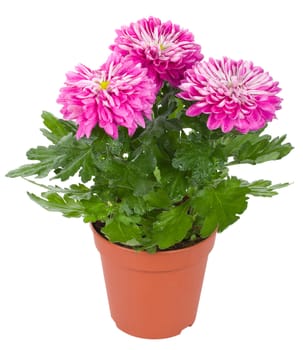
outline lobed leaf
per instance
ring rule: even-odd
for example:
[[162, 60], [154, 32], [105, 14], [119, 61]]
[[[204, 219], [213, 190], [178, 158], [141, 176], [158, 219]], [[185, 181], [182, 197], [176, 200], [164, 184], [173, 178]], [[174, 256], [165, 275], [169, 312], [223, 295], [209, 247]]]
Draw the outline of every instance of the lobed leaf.
[[42, 193], [42, 198], [31, 193], [28, 193], [29, 197], [45, 209], [50, 211], [61, 212], [66, 217], [83, 217], [84, 222], [104, 221], [111, 212], [112, 208], [108, 204], [104, 203], [101, 199], [92, 194], [90, 190], [83, 185], [70, 185], [72, 187], [63, 189], [57, 186], [48, 186], [42, 185], [35, 183], [48, 190], [48, 191]]
[[249, 194], [256, 196], [269, 197], [271, 197], [278, 194], [279, 193], [275, 190], [285, 187], [289, 185], [289, 183], [285, 183], [272, 185], [272, 182], [268, 180], [258, 180], [251, 183], [250, 183], [243, 181], [243, 185], [247, 187], [249, 191]]
[[45, 137], [47, 137], [51, 142], [56, 143], [64, 136], [65, 136], [70, 133], [76, 134], [76, 126], [73, 122], [69, 121], [65, 121], [61, 119], [56, 118], [54, 115], [48, 112], [44, 111], [42, 115], [43, 122], [47, 129], [41, 129], [41, 131]]
[[260, 135], [262, 131], [245, 134], [234, 134], [228, 135], [223, 139], [223, 143], [225, 146], [223, 150], [227, 157], [232, 156], [234, 160], [228, 164], [236, 164], [246, 163], [251, 164], [256, 164], [266, 162], [272, 160], [277, 160], [286, 156], [293, 148], [290, 143], [284, 143], [286, 135], [272, 139], [271, 135]]
[[191, 205], [197, 213], [203, 217], [203, 226], [201, 230], [201, 237], [207, 237], [217, 229], [219, 233], [239, 219], [239, 214], [243, 213], [247, 207], [247, 195], [249, 191], [247, 187], [242, 186], [242, 181], [234, 177], [231, 177], [221, 182], [217, 187], [209, 186], [200, 191], [191, 201]]
[[107, 221], [105, 226], [102, 230], [110, 241], [122, 243], [127, 244], [131, 243], [132, 246], [141, 245], [141, 239], [142, 233], [137, 223], [126, 217], [122, 215], [116, 215], [116, 216]]
[[18, 177], [26, 177], [30, 176], [35, 175], [39, 178], [42, 178], [48, 175], [48, 174], [52, 169], [52, 164], [53, 164], [52, 160], [51, 160], [40, 163], [36, 163], [23, 165], [13, 170], [9, 171], [5, 176], [13, 178]]
[[187, 202], [185, 204], [177, 206], [169, 210], [161, 212], [158, 216], [156, 220], [153, 225], [152, 237], [154, 244], [158, 246], [161, 249], [165, 249], [172, 246], [177, 243], [183, 240], [186, 236], [192, 225], [193, 219], [190, 215], [187, 214], [188, 206]]
[[83, 214], [83, 208], [81, 204], [77, 201], [70, 198], [69, 199], [65, 198], [65, 199], [55, 193], [49, 193], [45, 195], [45, 199], [38, 196], [32, 193], [28, 193], [29, 197], [35, 202], [45, 209], [49, 211], [60, 212], [66, 217], [81, 217]]

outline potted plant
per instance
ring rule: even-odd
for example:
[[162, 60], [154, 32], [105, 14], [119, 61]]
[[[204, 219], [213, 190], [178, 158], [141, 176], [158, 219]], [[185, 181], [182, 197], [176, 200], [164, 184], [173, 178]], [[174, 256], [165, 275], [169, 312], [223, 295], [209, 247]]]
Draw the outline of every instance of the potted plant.
[[[73, 72], [67, 73], [65, 85], [60, 91], [58, 103], [62, 105], [63, 120], [47, 112], [42, 113], [44, 128], [40, 130], [51, 143], [47, 146], [39, 146], [28, 151], [26, 156], [33, 162], [8, 172], [8, 177], [22, 177], [42, 188], [41, 196], [28, 192], [30, 198], [47, 210], [60, 212], [66, 217], [81, 217], [93, 229], [96, 246], [101, 254], [111, 313], [119, 328], [133, 335], [148, 338], [161, 338], [175, 335], [194, 322], [208, 255], [213, 246], [216, 235], [235, 222], [246, 209], [249, 196], [271, 197], [289, 183], [275, 184], [263, 179], [250, 182], [229, 174], [230, 167], [242, 164], [254, 165], [283, 158], [293, 149], [285, 140], [287, 136], [273, 137], [265, 133], [266, 125], [275, 118], [276, 113], [281, 107], [280, 88], [268, 73], [251, 62], [242, 60], [237, 61], [229, 58], [204, 60], [200, 45], [195, 43], [193, 34], [177, 25], [150, 17], [119, 29], [108, 59], [97, 71], [79, 64]], [[69, 185], [61, 186], [42, 183], [32, 180], [32, 176], [53, 180], [68, 181]]]

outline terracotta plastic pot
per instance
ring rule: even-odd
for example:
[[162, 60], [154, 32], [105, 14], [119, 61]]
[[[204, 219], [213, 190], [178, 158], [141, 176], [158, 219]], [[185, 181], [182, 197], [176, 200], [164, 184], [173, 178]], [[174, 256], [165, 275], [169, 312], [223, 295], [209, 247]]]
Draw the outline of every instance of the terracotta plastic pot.
[[214, 245], [216, 233], [198, 244], [182, 249], [158, 252], [153, 254], [145, 252], [138, 252], [112, 243], [96, 232], [91, 224], [94, 235], [95, 245], [100, 252], [111, 315], [118, 328], [127, 333], [137, 337], [153, 339], [171, 337], [177, 335], [185, 328], [193, 324], [196, 316], [208, 255]]

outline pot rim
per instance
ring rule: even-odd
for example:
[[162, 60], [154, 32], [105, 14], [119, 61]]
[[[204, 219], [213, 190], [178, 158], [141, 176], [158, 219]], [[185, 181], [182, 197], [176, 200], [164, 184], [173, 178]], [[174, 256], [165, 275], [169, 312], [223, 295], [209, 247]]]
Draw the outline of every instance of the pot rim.
[[102, 259], [109, 259], [113, 264], [121, 266], [128, 266], [128, 269], [135, 271], [137, 270], [150, 272], [161, 271], [163, 272], [187, 268], [198, 263], [202, 263], [205, 256], [208, 256], [214, 246], [216, 235], [216, 231], [206, 239], [198, 243], [188, 247], [174, 250], [158, 251], [154, 253], [150, 253], [146, 251], [140, 251], [113, 243], [108, 240], [96, 231], [91, 224], [91, 228], [94, 234], [94, 239], [96, 247], [100, 254]]
[[199, 246], [203, 244], [204, 244], [205, 246], [206, 242], [210, 243], [210, 250], [211, 250], [214, 244], [215, 238], [217, 233], [217, 229], [208, 237], [196, 243], [189, 246], [175, 249], [159, 250], [155, 252], [151, 253], [148, 252], [144, 250], [138, 250], [129, 246], [130, 247], [114, 242], [112, 242], [109, 240], [102, 234], [96, 230], [93, 224], [93, 223], [88, 224], [90, 225], [91, 229], [95, 235], [111, 246], [115, 246], [116, 247], [120, 250], [127, 252], [136, 252], [141, 254], [141, 253], [149, 255], [153, 255], [157, 254], [162, 255], [160, 254], [171, 255], [180, 253], [180, 250], [184, 252], [188, 250], [192, 250]]

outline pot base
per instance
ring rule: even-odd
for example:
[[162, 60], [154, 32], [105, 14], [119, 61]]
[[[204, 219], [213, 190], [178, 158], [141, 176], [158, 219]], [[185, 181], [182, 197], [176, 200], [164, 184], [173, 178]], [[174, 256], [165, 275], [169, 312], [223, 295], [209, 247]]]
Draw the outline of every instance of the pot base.
[[117, 328], [121, 331], [131, 336], [143, 339], [165, 339], [174, 337], [180, 335], [183, 330], [188, 327], [189, 327], [193, 326], [191, 325], [186, 326], [178, 331], [174, 330], [173, 332], [169, 332], [165, 331], [162, 335], [161, 332], [157, 331], [157, 332], [153, 334], [148, 332], [149, 333], [141, 332], [137, 333], [132, 330], [133, 329], [129, 330], [125, 329], [115, 322]]

